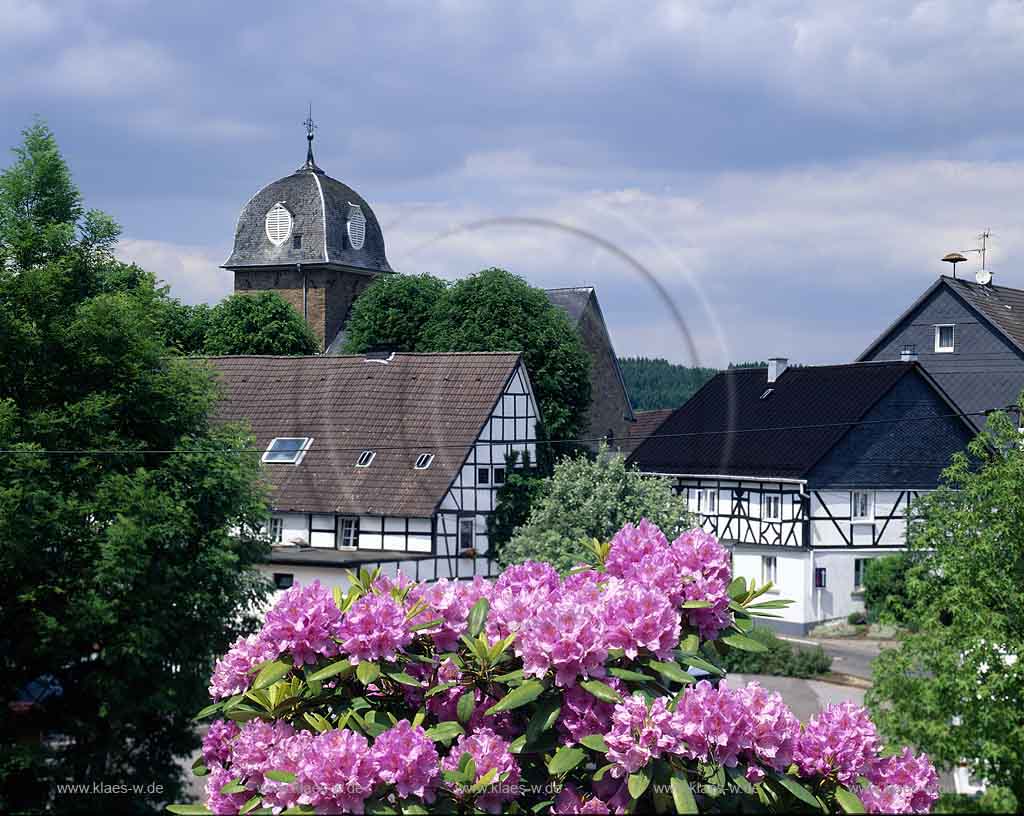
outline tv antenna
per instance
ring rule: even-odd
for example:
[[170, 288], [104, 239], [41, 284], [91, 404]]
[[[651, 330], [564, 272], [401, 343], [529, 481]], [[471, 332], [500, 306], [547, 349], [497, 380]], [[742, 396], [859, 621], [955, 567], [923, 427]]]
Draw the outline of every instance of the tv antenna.
[[987, 242], [992, 236], [990, 229], [986, 229], [977, 236], [980, 243], [979, 247], [961, 251], [951, 252], [944, 256], [941, 260], [953, 264], [953, 278], [956, 279], [956, 265], [967, 260], [965, 253], [976, 253], [980, 255], [981, 261], [981, 267], [976, 274], [976, 281], [982, 285], [988, 285], [992, 280], [992, 272], [986, 268], [987, 256]]

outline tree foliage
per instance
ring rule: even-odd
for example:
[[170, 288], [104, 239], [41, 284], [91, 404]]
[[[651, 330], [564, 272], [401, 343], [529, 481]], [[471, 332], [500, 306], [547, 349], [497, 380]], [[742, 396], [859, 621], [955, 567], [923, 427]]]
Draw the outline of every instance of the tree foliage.
[[966, 760], [975, 776], [1012, 789], [1018, 801], [1024, 801], [1024, 628], [1024, 451], [1015, 422], [1001, 413], [990, 418], [985, 431], [970, 445], [968, 453], [958, 454], [944, 475], [944, 486], [919, 500], [907, 535], [913, 561], [906, 578], [911, 605], [907, 618], [916, 630], [905, 636], [899, 649], [885, 650], [874, 663], [874, 685], [866, 698], [882, 730], [890, 737], [912, 742], [947, 767]]
[[680, 407], [706, 382], [718, 372], [716, 368], [692, 367], [671, 363], [663, 358], [629, 357], [618, 360], [634, 410], [653, 410]]
[[[204, 697], [212, 661], [248, 623], [265, 594], [264, 582], [249, 567], [266, 552], [263, 540], [249, 532], [265, 512], [255, 458], [224, 451], [251, 446], [250, 437], [238, 428], [210, 426], [207, 416], [217, 394], [209, 371], [169, 353], [160, 329], [167, 311], [166, 294], [151, 275], [112, 257], [118, 229], [109, 217], [85, 209], [49, 129], [38, 123], [27, 129], [14, 163], [0, 175], [0, 450], [0, 595], [3, 611], [0, 749], [0, 809], [95, 809], [96, 799], [55, 795], [57, 782], [159, 785], [148, 789], [149, 804], [180, 796], [181, 772], [175, 761], [197, 747], [191, 714]], [[107, 798], [103, 808], [146, 808], [146, 795]]]
[[579, 335], [562, 310], [552, 304], [544, 292], [505, 270], [492, 268], [452, 283], [424, 276], [402, 279], [397, 276], [379, 279], [357, 299], [348, 328], [346, 350], [355, 353], [381, 346], [416, 352], [450, 352], [521, 351], [542, 413], [544, 429], [549, 440], [576, 439], [585, 427], [590, 395], [590, 361]]
[[914, 603], [908, 592], [907, 577], [913, 560], [907, 553], [898, 553], [893, 555], [869, 560], [866, 568], [864, 601], [869, 621], [889, 624], [904, 625], [912, 622], [911, 611]]
[[513, 564], [528, 560], [547, 561], [562, 572], [589, 559], [588, 542], [593, 539], [607, 540], [628, 521], [644, 518], [659, 526], [671, 539], [689, 527], [691, 521], [684, 498], [674, 494], [667, 480], [642, 474], [635, 466], [627, 467], [624, 458], [602, 446], [596, 457], [581, 454], [564, 458], [555, 464], [552, 476], [544, 482], [525, 522], [498, 554], [502, 564]]
[[545, 478], [533, 465], [528, 453], [521, 459], [516, 452], [506, 457], [506, 474], [505, 481], [496, 492], [495, 510], [488, 518], [488, 530], [490, 545], [497, 553], [511, 539], [517, 528], [527, 521], [531, 509], [544, 492]]
[[319, 353], [320, 346], [310, 327], [298, 312], [276, 292], [268, 291], [254, 294], [233, 294], [209, 310], [203, 348], [204, 353], [211, 355], [305, 355]]

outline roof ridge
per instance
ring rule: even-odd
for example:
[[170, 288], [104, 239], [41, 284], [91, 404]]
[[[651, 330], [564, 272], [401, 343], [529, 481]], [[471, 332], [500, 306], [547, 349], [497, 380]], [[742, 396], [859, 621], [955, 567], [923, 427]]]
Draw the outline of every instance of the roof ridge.
[[[322, 360], [327, 361], [361, 359], [359, 360], [372, 359], [366, 354], [326, 354], [304, 355], [276, 355], [239, 354], [235, 355], [190, 355], [184, 358], [205, 360], [214, 359], [220, 360], [227, 359], [266, 359], [295, 361], [300, 360]], [[412, 357], [416, 358], [449, 356], [451, 357], [488, 356], [519, 356], [523, 353], [519, 351], [463, 351], [461, 352], [394, 352], [395, 356]]]

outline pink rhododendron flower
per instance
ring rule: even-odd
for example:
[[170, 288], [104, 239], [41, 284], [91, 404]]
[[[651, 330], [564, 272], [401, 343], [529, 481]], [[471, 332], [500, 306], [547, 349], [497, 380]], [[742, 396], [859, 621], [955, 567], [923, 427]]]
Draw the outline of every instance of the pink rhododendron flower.
[[210, 696], [215, 699], [224, 699], [248, 690], [254, 678], [253, 669], [260, 664], [277, 658], [280, 653], [277, 646], [262, 639], [257, 634], [247, 637], [240, 637], [223, 657], [216, 661], [209, 689]]
[[295, 730], [288, 722], [281, 720], [269, 723], [256, 719], [247, 722], [241, 729], [232, 746], [232, 772], [254, 791], [263, 783], [263, 772], [274, 768], [269, 763], [272, 754], [277, 746], [295, 734]]
[[783, 701], [780, 694], [766, 690], [753, 681], [745, 687], [737, 689], [735, 693], [746, 709], [749, 716], [750, 738], [750, 752], [755, 759], [777, 770], [783, 770], [791, 764], [795, 745], [800, 733], [800, 723]]
[[444, 578], [428, 584], [420, 584], [409, 592], [406, 603], [410, 605], [416, 602], [426, 603], [427, 607], [412, 620], [412, 626], [435, 620], [441, 621], [437, 625], [420, 630], [420, 633], [431, 636], [437, 648], [442, 651], [451, 651], [457, 648], [460, 636], [466, 632], [468, 624], [467, 620], [470, 608], [467, 604], [468, 595], [458, 589], [458, 583]]
[[[297, 776], [301, 765], [314, 740], [313, 734], [307, 731], [298, 731], [293, 735], [279, 742], [271, 748], [264, 771], [275, 770], [293, 773]], [[263, 796], [263, 804], [280, 811], [297, 805], [300, 792], [299, 786], [294, 782], [280, 782], [264, 776], [259, 788], [260, 792]]]
[[[574, 686], [565, 690], [557, 725], [566, 744], [576, 743], [585, 737], [594, 734], [603, 734], [607, 731], [616, 704], [601, 701], [579, 686]], [[603, 681], [621, 693], [625, 691], [625, 685], [616, 678], [609, 678]]]
[[834, 772], [842, 785], [853, 785], [859, 776], [864, 775], [873, 767], [879, 743], [875, 727], [864, 708], [849, 702], [826, 706], [823, 711], [811, 718], [797, 740], [794, 751], [794, 759], [798, 765], [802, 776], [824, 776]]
[[605, 569], [609, 575], [626, 579], [635, 577], [640, 564], [649, 557], [663, 555], [668, 546], [667, 539], [658, 526], [643, 518], [637, 526], [628, 523], [613, 537], [605, 562]]
[[745, 777], [750, 783], [755, 785], [761, 782], [765, 777], [765, 773], [763, 769], [755, 765], [749, 765], [745, 772]]
[[601, 800], [592, 794], [585, 794], [581, 796], [576, 787], [570, 784], [563, 788], [556, 798], [549, 812], [558, 816], [571, 816], [577, 814], [606, 814], [610, 812], [607, 805]]
[[202, 751], [204, 762], [210, 770], [215, 766], [227, 764], [231, 757], [233, 739], [239, 734], [240, 728], [235, 722], [228, 720], [216, 720], [210, 724], [209, 728], [202, 741]]
[[320, 812], [336, 813], [340, 812], [363, 813], [365, 800], [370, 796], [377, 781], [378, 766], [365, 737], [350, 730], [333, 729], [316, 735], [305, 752], [297, 776], [300, 790], [299, 803], [309, 805]]
[[237, 814], [243, 805], [250, 799], [253, 794], [251, 790], [242, 793], [226, 794], [221, 793], [221, 789], [236, 778], [234, 772], [219, 766], [212, 767], [206, 781], [205, 790], [207, 798], [206, 805], [212, 813], [225, 816]]
[[486, 624], [486, 634], [492, 643], [519, 632], [524, 625], [538, 614], [538, 610], [544, 608], [559, 597], [559, 592], [544, 585], [531, 588], [518, 588], [507, 586], [500, 589], [495, 588], [489, 600], [490, 608]]
[[[449, 754], [443, 761], [442, 766], [443, 770], [457, 770], [463, 753], [469, 753], [476, 766], [476, 783], [492, 769], [497, 771], [493, 784], [493, 788], [475, 799], [476, 806], [489, 813], [500, 813], [501, 803], [515, 799], [520, 777], [520, 770], [507, 742], [489, 729], [481, 729], [471, 735], [461, 735]], [[464, 792], [456, 787], [452, 792], [460, 799]]]
[[369, 594], [356, 601], [345, 614], [337, 633], [342, 652], [349, 655], [352, 665], [364, 660], [395, 659], [399, 650], [411, 643], [413, 636], [404, 611], [397, 601], [389, 595], [379, 595]]
[[662, 659], [670, 657], [680, 638], [680, 617], [667, 597], [662, 593], [638, 583], [612, 578], [606, 587], [599, 612], [605, 635], [605, 642], [608, 648], [621, 648], [629, 659], [635, 659], [640, 651], [645, 649]]
[[869, 813], [928, 813], [939, 796], [938, 774], [925, 753], [915, 757], [908, 747], [900, 754], [875, 761], [867, 776], [871, 784], [860, 795]]
[[599, 585], [608, 580], [608, 575], [589, 568], [572, 571], [562, 579], [561, 588], [563, 592], [577, 593], [585, 588]]
[[667, 587], [673, 600], [680, 604], [689, 601], [704, 601], [712, 605], [706, 608], [683, 610], [690, 624], [698, 628], [701, 636], [707, 639], [715, 638], [718, 632], [730, 625], [732, 618], [729, 608], [728, 587], [731, 581], [728, 551], [718, 543], [714, 537], [697, 528], [681, 534], [671, 545], [670, 552], [677, 569], [677, 576], [673, 586]]
[[440, 759], [433, 742], [427, 737], [423, 728], [411, 725], [409, 721], [404, 719], [379, 736], [373, 744], [372, 753], [378, 767], [378, 779], [394, 787], [400, 799], [415, 795], [429, 803], [434, 801], [436, 788], [440, 778]]
[[296, 666], [316, 662], [319, 656], [333, 656], [339, 654], [335, 640], [342, 615], [333, 598], [332, 592], [316, 581], [304, 587], [297, 583], [286, 592], [267, 614], [261, 638], [265, 641], [273, 644], [279, 653], [289, 652]]
[[551, 591], [557, 590], [560, 585], [560, 578], [557, 572], [550, 564], [543, 562], [526, 561], [522, 563], [508, 567], [494, 582], [494, 592], [500, 592], [506, 589], [511, 589], [518, 592], [525, 591], [529, 592], [541, 588]]
[[643, 697], [638, 694], [634, 694], [615, 706], [612, 716], [612, 728], [605, 736], [605, 741], [608, 746], [607, 760], [614, 765], [609, 772], [616, 778], [633, 773], [647, 765], [649, 761], [667, 753], [674, 753], [678, 742], [672, 713], [667, 708], [665, 697], [655, 699], [649, 709]]
[[751, 746], [750, 717], [742, 698], [723, 681], [717, 689], [704, 679], [695, 685], [685, 689], [677, 706], [674, 718], [675, 732], [680, 740], [677, 752], [691, 759], [712, 760], [728, 767], [736, 766], [739, 754]]
[[582, 603], [573, 595], [569, 594], [534, 610], [533, 615], [524, 622], [518, 634], [515, 646], [517, 654], [522, 657], [524, 674], [542, 677], [550, 670], [555, 670], [555, 685], [566, 687], [574, 685], [579, 677], [602, 677], [605, 673], [604, 663], [607, 656], [605, 636], [592, 604]]

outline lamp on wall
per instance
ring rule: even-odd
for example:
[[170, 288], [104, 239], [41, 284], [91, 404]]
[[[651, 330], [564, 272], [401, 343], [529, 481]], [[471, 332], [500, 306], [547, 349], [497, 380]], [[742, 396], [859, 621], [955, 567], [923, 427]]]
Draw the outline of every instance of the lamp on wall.
[[827, 584], [826, 582], [827, 574], [826, 568], [822, 567], [816, 567], [814, 570], [814, 588], [826, 588]]

